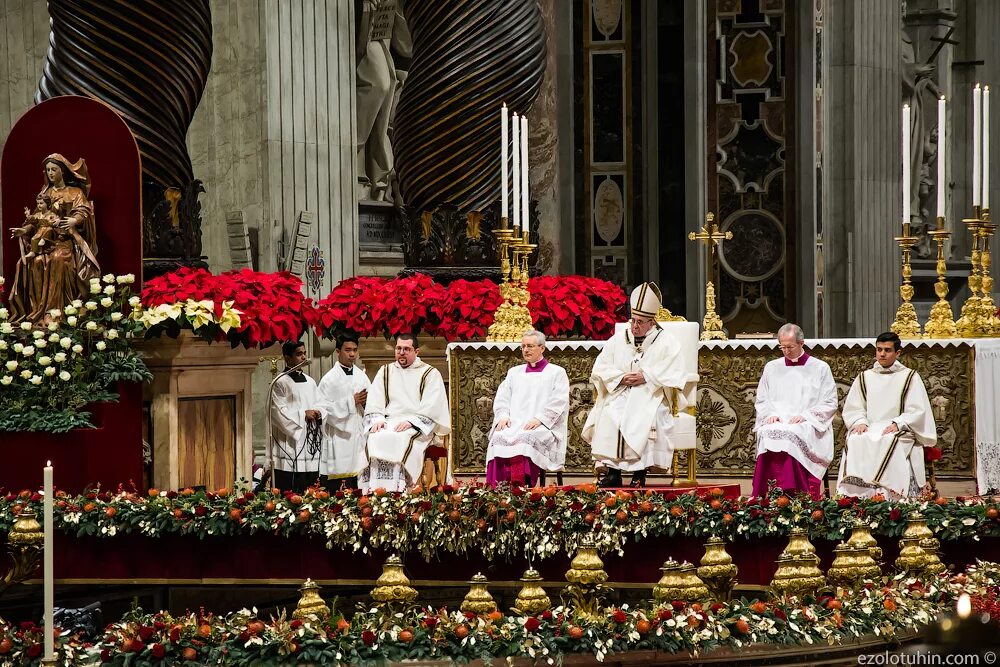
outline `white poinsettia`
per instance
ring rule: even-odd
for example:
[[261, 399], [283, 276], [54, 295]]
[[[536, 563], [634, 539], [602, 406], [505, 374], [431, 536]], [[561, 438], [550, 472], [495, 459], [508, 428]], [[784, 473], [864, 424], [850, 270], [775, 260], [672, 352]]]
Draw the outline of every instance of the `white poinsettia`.
[[185, 302], [184, 313], [191, 324], [193, 329], [197, 330], [203, 326], [214, 322], [214, 302], [210, 300], [203, 300], [197, 301], [189, 299]]
[[218, 323], [220, 327], [224, 332], [228, 333], [230, 329], [239, 327], [241, 323], [241, 317], [242, 311], [233, 308], [234, 301], [223, 301], [222, 315], [219, 319]]

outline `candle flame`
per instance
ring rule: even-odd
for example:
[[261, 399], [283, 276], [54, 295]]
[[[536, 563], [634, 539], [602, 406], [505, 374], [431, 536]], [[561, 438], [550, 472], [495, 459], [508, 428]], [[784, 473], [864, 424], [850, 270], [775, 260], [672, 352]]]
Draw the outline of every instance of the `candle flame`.
[[48, 460], [46, 464], [47, 467], [51, 467], [52, 464], [50, 460]]
[[975, 85], [974, 89], [980, 89], [980, 83], [977, 82]]
[[910, 108], [908, 104], [904, 104], [903, 107], [904, 110], [909, 110], [909, 108]]
[[946, 100], [946, 96], [942, 94], [939, 99], [942, 101], [944, 101]]
[[963, 619], [968, 618], [971, 614], [972, 608], [970, 596], [966, 593], [963, 593], [958, 600], [956, 607], [956, 611], [958, 616]]

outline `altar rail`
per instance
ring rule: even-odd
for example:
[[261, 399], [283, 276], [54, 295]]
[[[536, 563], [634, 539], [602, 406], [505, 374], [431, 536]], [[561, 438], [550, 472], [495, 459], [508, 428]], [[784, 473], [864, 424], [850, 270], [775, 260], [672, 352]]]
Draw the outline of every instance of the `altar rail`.
[[[997, 388], [1000, 383], [1000, 339], [906, 340], [900, 361], [918, 371], [926, 384], [936, 420], [942, 459], [936, 464], [939, 479], [977, 479], [981, 492], [1000, 488], [1000, 420], [995, 416]], [[758, 380], [767, 361], [780, 356], [776, 339], [701, 342], [699, 350], [698, 433], [698, 474], [709, 477], [752, 476], [755, 461], [754, 402]], [[448, 346], [449, 386], [453, 433], [452, 466], [458, 474], [484, 473], [489, 428], [493, 420], [492, 404], [497, 388], [509, 368], [522, 362], [518, 343], [453, 343]], [[593, 402], [593, 390], [589, 380], [594, 361], [605, 343], [601, 341], [549, 341], [545, 357], [566, 369], [570, 382], [569, 439], [565, 470], [585, 474], [593, 471], [589, 445], [581, 439], [581, 431]], [[841, 406], [856, 375], [874, 363], [874, 340], [868, 339], [819, 339], [806, 342], [809, 353], [831, 364]], [[835, 421], [836, 456], [828, 474], [835, 478], [844, 439], [843, 423], [838, 412]]]

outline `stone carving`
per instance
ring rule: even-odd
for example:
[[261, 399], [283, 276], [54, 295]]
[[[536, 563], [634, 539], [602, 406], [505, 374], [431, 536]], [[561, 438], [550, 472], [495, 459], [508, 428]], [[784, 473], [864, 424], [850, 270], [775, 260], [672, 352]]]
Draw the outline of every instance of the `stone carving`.
[[936, 247], [926, 233], [936, 223], [929, 209], [936, 183], [936, 161], [938, 157], [936, 120], [937, 116], [937, 101], [940, 95], [940, 91], [934, 79], [935, 69], [934, 65], [916, 62], [914, 44], [907, 32], [902, 30], [902, 99], [910, 105], [910, 130], [911, 212], [910, 217], [911, 233], [919, 239], [912, 251], [915, 258], [922, 259], [932, 258], [936, 252]]
[[623, 226], [625, 206], [622, 192], [617, 183], [609, 177], [606, 177], [597, 188], [595, 195], [594, 210], [595, 226], [601, 239], [608, 245], [612, 244], [619, 235]]

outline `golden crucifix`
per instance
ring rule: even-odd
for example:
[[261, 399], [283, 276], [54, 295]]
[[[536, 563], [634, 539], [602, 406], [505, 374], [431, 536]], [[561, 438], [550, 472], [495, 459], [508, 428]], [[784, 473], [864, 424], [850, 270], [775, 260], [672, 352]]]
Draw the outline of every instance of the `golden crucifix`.
[[716, 272], [716, 247], [721, 241], [732, 239], [732, 231], [721, 232], [715, 220], [714, 214], [710, 212], [706, 214], [706, 224], [702, 227], [700, 232], [692, 232], [688, 234], [689, 240], [703, 242], [707, 250], [705, 312], [701, 340], [727, 340], [721, 319], [715, 311], [715, 292], [714, 283]]

